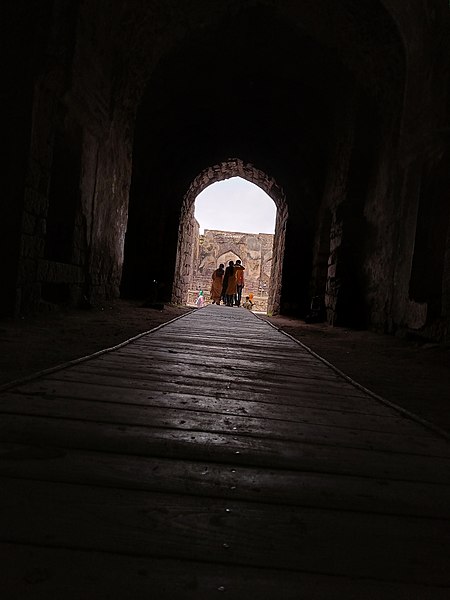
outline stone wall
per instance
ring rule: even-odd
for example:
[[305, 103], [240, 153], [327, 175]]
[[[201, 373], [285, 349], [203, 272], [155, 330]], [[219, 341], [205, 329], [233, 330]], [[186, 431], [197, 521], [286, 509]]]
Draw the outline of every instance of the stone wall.
[[[278, 206], [268, 309], [303, 316], [312, 295], [321, 294], [327, 305], [329, 321], [448, 340], [450, 328], [449, 188], [449, 99], [450, 15], [447, 1], [405, 2], [394, 0], [360, 3], [350, 0], [335, 2], [217, 1], [195, 0], [187, 11], [184, 2], [30, 1], [5, 2], [2, 10], [3, 44], [2, 136], [6, 150], [3, 162], [0, 251], [4, 260], [0, 313], [28, 312], [45, 303], [76, 302], [84, 296], [91, 302], [118, 295], [123, 262], [127, 291], [145, 294], [153, 280], [161, 281], [165, 300], [186, 301], [195, 255], [192, 209], [196, 196], [211, 183], [238, 175], [262, 188]], [[232, 77], [224, 79], [222, 66], [232, 64]]]
[[[18, 243], [15, 268], [7, 287], [14, 288], [14, 313], [25, 313], [56, 304], [76, 305], [83, 299], [92, 302], [118, 296], [123, 259], [123, 249], [127, 219], [128, 195], [131, 173], [132, 111], [118, 100], [119, 84], [113, 77], [115, 29], [121, 15], [110, 16], [99, 27], [96, 10], [102, 11], [101, 3], [94, 7], [62, 0], [58, 3], [31, 3], [25, 10], [37, 10], [37, 14], [20, 15], [21, 3], [11, 16], [13, 27], [35, 18], [35, 24], [29, 23], [31, 43], [24, 42], [21, 52], [30, 54], [24, 59], [34, 66], [32, 76], [28, 68], [24, 81], [33, 90], [22, 90], [22, 98], [33, 106], [26, 106], [30, 121], [25, 173], [16, 183], [21, 195], [21, 224], [14, 230]], [[112, 102], [113, 84], [117, 102]]]
[[190, 289], [209, 291], [211, 284], [211, 275], [221, 262], [227, 267], [229, 261], [240, 259], [245, 269], [245, 280], [244, 295], [252, 293], [256, 296], [268, 296], [270, 287], [270, 276], [272, 268], [274, 234], [254, 234], [213, 230], [205, 230], [204, 234], [198, 237], [198, 257], [193, 270], [193, 274]]

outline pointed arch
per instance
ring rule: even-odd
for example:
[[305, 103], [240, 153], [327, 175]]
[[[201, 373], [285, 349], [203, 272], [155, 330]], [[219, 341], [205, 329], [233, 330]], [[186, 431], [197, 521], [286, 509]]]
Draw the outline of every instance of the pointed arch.
[[192, 262], [193, 252], [194, 234], [196, 230], [194, 213], [196, 197], [207, 187], [213, 183], [234, 177], [240, 177], [260, 187], [274, 202], [277, 208], [271, 274], [270, 278], [271, 282], [268, 301], [268, 312], [274, 314], [278, 313], [280, 306], [282, 265], [285, 245], [285, 234], [288, 215], [288, 209], [284, 192], [274, 179], [250, 163], [246, 163], [239, 158], [232, 158], [203, 170], [193, 181], [183, 199], [179, 224], [178, 241], [172, 300], [175, 304], [185, 304], [187, 297], [193, 266]]

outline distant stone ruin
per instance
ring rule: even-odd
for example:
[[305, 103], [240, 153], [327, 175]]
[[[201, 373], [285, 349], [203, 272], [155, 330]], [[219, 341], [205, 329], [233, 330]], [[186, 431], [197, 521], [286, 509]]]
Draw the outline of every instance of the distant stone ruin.
[[245, 284], [243, 296], [253, 293], [255, 305], [255, 310], [266, 311], [272, 263], [274, 235], [264, 233], [250, 234], [252, 233], [232, 232], [206, 229], [203, 235], [198, 235], [198, 245], [194, 252], [192, 276], [188, 298], [188, 304], [194, 304], [199, 290], [203, 290], [205, 298], [208, 302], [211, 283], [211, 277], [214, 270], [222, 263], [226, 266], [230, 260], [240, 259], [245, 269]]

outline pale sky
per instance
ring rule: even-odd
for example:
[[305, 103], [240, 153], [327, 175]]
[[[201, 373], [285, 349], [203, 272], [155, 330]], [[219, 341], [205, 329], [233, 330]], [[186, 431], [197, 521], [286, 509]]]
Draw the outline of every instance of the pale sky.
[[212, 184], [198, 195], [195, 202], [195, 217], [200, 225], [200, 233], [204, 234], [204, 229], [211, 229], [249, 233], [274, 233], [276, 213], [276, 207], [272, 199], [257, 186], [239, 177], [229, 179]]

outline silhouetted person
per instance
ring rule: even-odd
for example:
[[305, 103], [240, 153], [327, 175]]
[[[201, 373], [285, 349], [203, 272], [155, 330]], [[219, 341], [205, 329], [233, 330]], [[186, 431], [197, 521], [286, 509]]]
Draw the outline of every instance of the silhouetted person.
[[223, 281], [222, 294], [225, 298], [226, 306], [233, 306], [234, 300], [236, 293], [236, 272], [233, 261], [229, 261], [227, 268], [225, 270], [224, 277]]

